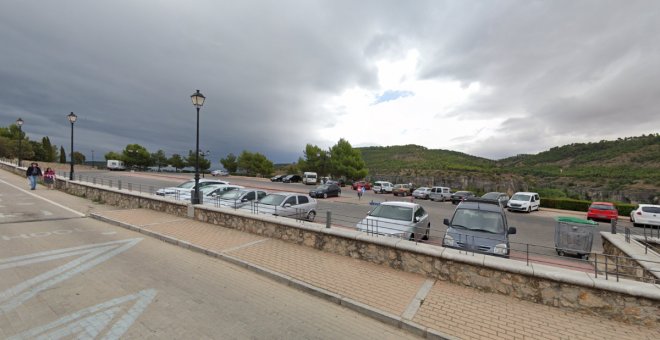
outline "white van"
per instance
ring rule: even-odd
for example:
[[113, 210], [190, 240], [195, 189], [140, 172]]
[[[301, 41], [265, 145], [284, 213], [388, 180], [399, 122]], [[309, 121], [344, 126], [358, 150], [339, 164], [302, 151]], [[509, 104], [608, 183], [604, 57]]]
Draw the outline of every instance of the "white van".
[[116, 170], [124, 170], [126, 169], [123, 161], [119, 160], [107, 160], [107, 169], [111, 171]]
[[530, 212], [534, 210], [539, 210], [540, 206], [540, 198], [538, 193], [530, 192], [516, 192], [510, 199], [507, 204], [507, 209], [510, 211], [519, 211]]
[[313, 185], [317, 184], [317, 173], [313, 172], [304, 172], [303, 176], [302, 177], [302, 183], [305, 184]]
[[394, 186], [391, 182], [383, 181], [376, 181], [375, 183], [374, 181], [373, 189], [374, 193], [392, 193], [393, 188]]
[[451, 190], [449, 187], [445, 187], [435, 186], [437, 187], [432, 187], [429, 194], [429, 199], [432, 201], [441, 201], [443, 202], [450, 199], [451, 197]]

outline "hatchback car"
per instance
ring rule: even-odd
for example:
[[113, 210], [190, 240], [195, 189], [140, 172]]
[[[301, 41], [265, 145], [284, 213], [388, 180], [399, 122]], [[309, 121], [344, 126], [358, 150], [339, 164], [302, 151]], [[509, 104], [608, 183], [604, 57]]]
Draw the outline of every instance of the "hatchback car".
[[317, 198], [338, 197], [341, 195], [341, 190], [339, 186], [335, 184], [322, 184], [313, 189], [309, 191], [309, 196]]
[[588, 209], [587, 216], [587, 220], [604, 220], [609, 221], [614, 220], [618, 220], [618, 211], [613, 203], [607, 202], [593, 202]]
[[430, 224], [429, 215], [420, 204], [409, 202], [388, 201], [390, 202], [382, 202], [374, 209], [368, 213], [366, 217], [355, 226], [359, 231], [363, 231], [372, 234], [384, 235], [391, 236], [408, 240], [429, 240], [431, 223]]
[[429, 199], [430, 197], [431, 188], [425, 187], [422, 187], [415, 189], [412, 194], [412, 195], [414, 198], [425, 199]]
[[470, 198], [460, 203], [456, 209], [451, 219], [444, 219], [444, 224], [448, 226], [443, 241], [443, 246], [453, 248], [502, 257], [509, 257], [510, 251], [509, 235], [516, 234], [516, 228], [508, 226], [506, 215], [503, 208], [495, 201], [476, 198]]
[[302, 181], [302, 177], [299, 175], [295, 175], [291, 174], [293, 175], [288, 175], [282, 178], [282, 182], [285, 183], [297, 183]]
[[258, 200], [266, 196], [267, 194], [265, 191], [261, 190], [243, 188], [241, 189], [233, 190], [225, 192], [220, 195], [216, 196], [214, 202], [216, 206], [225, 207], [229, 207], [235, 209], [237, 209], [247, 205], [251, 202]]
[[453, 193], [450, 198], [451, 201], [454, 205], [458, 204], [464, 200], [468, 198], [475, 197], [474, 193], [470, 191], [458, 191], [454, 193]]
[[[165, 196], [177, 196], [182, 194], [186, 194], [190, 195], [190, 191], [194, 190], [195, 182], [194, 180], [189, 180], [175, 187], [170, 187], [158, 189], [156, 192], [156, 195]], [[207, 185], [216, 184], [229, 184], [229, 182], [221, 180], [209, 179], [199, 179], [199, 187], [200, 189]]]
[[632, 211], [630, 216], [631, 220], [634, 226], [639, 227], [643, 225], [653, 226], [660, 227], [660, 205], [639, 204], [638, 208]]
[[354, 183], [353, 181], [352, 188], [353, 190], [357, 190], [358, 187], [364, 187], [366, 191], [367, 190], [371, 190], [372, 186], [370, 182], [364, 181], [355, 181]]
[[496, 201], [503, 207], [507, 207], [508, 202], [510, 198], [506, 193], [498, 192], [490, 192], [481, 196], [482, 199], [486, 199]]
[[276, 175], [270, 178], [271, 183], [272, 182], [282, 182], [283, 178], [287, 176], [285, 175]]
[[229, 172], [223, 169], [220, 169], [216, 170], [212, 170], [211, 173], [212, 176], [228, 176], [229, 174]]
[[313, 221], [316, 215], [317, 203], [315, 199], [303, 194], [282, 192], [277, 193], [271, 193], [259, 200], [256, 208], [259, 213], [292, 218], [297, 219], [304, 219], [309, 221]]
[[404, 197], [412, 194], [413, 188], [412, 190], [412, 185], [408, 184], [395, 184], [393, 188], [392, 192], [394, 196], [404, 196]]

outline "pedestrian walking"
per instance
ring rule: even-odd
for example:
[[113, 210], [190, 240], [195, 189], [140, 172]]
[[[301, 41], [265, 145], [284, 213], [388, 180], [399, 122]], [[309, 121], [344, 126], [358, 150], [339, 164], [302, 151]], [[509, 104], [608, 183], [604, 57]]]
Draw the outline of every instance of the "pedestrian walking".
[[357, 190], [358, 199], [361, 200], [362, 195], [363, 193], [362, 189], [363, 187], [362, 185], [358, 185]]
[[31, 190], [35, 190], [36, 188], [38, 178], [43, 175], [42, 172], [37, 163], [33, 162], [26, 172], [26, 175], [29, 181], [30, 189]]
[[55, 173], [53, 169], [49, 167], [45, 170], [44, 175], [44, 182], [46, 185], [48, 189], [53, 189], [54, 181], [55, 177]]

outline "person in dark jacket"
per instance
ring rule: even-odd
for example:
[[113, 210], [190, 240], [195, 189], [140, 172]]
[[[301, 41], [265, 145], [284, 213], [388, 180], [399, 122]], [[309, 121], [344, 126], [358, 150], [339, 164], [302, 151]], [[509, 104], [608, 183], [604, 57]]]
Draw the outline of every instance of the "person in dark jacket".
[[38, 177], [42, 176], [42, 172], [37, 163], [32, 163], [30, 167], [26, 170], [26, 175], [29, 181], [31, 190], [35, 190], [36, 188]]

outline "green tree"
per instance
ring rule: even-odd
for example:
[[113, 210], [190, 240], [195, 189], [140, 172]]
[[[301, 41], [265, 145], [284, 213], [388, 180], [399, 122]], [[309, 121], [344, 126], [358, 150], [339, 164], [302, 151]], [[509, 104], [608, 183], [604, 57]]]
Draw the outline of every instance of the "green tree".
[[236, 172], [238, 167], [237, 158], [233, 153], [229, 153], [226, 158], [220, 159], [220, 162], [227, 171], [231, 173], [235, 173]]
[[59, 163], [65, 164], [66, 162], [66, 153], [63, 146], [60, 147]]
[[140, 169], [145, 169], [151, 165], [151, 156], [147, 149], [142, 146], [138, 144], [128, 144], [122, 152], [124, 161], [127, 168], [134, 166], [138, 167]]
[[50, 162], [54, 162], [56, 159], [57, 154], [57, 150], [56, 146], [52, 145], [49, 139], [50, 138], [46, 136], [42, 138], [42, 142], [41, 144], [43, 151], [44, 157], [43, 161]]
[[119, 160], [124, 161], [123, 155], [119, 153], [112, 151], [110, 151], [104, 155], [105, 160]]
[[329, 162], [333, 177], [339, 177], [343, 176], [349, 179], [363, 179], [368, 173], [365, 163], [360, 152], [352, 147], [349, 142], [342, 138], [338, 142], [338, 143], [330, 148]]
[[252, 153], [247, 151], [243, 151], [239, 157], [237, 161], [238, 165], [238, 169], [245, 171], [249, 175], [254, 176], [258, 176], [263, 177], [270, 176], [273, 172], [274, 167], [272, 162], [263, 155], [259, 153]]
[[[206, 159], [206, 153], [200, 151], [199, 156], [199, 169], [201, 173], [202, 173], [209, 169], [211, 165], [210, 161]], [[193, 150], [189, 150], [188, 157], [185, 159], [187, 166], [190, 166], [194, 168], [196, 164], [196, 160], [195, 153]]]
[[158, 168], [159, 173], [160, 171], [162, 166], [166, 166], [168, 162], [168, 159], [165, 154], [163, 150], [159, 150], [156, 152], [151, 154], [151, 163], [157, 166]]
[[77, 151], [75, 151], [74, 150], [73, 155], [74, 164], [84, 164], [86, 157], [81, 153]]
[[186, 163], [184, 159], [178, 154], [173, 154], [169, 160], [169, 164], [175, 168], [175, 171], [177, 171], [180, 169], [181, 169], [186, 166]]

